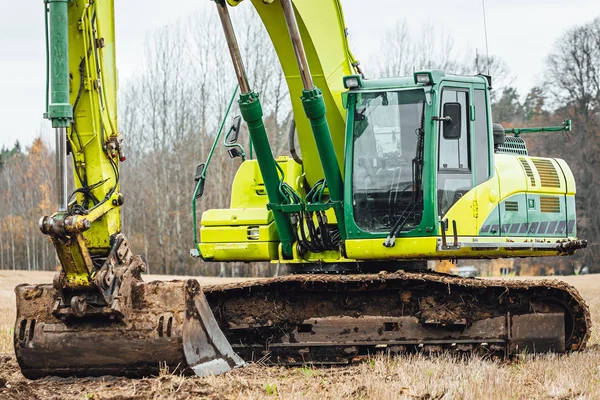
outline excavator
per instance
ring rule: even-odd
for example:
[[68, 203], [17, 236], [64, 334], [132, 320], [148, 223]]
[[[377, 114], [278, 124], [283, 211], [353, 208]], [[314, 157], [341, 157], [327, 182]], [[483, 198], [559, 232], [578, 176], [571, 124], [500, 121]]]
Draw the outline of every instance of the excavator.
[[[113, 0], [45, 0], [47, 60], [47, 114], [56, 133], [57, 211], [40, 219], [40, 229], [54, 245], [61, 266], [51, 284], [16, 286], [17, 316], [14, 332], [15, 353], [24, 377], [117, 375], [148, 376], [166, 367], [174, 373], [218, 374], [252, 361], [285, 365], [345, 365], [376, 354], [476, 354], [507, 359], [523, 352], [571, 352], [584, 350], [591, 331], [590, 311], [577, 290], [565, 283], [548, 280], [523, 281], [464, 278], [427, 270], [428, 260], [488, 259], [570, 255], [587, 244], [576, 236], [575, 178], [564, 160], [530, 156], [521, 133], [570, 130], [570, 121], [561, 126], [507, 130], [492, 121], [490, 101], [491, 76], [456, 76], [436, 70], [416, 70], [412, 76], [366, 79], [350, 50], [340, 0], [250, 0], [268, 32], [288, 83], [295, 123], [290, 132], [290, 156], [274, 157], [264, 123], [261, 99], [248, 80], [229, 12], [243, 0], [211, 0], [219, 16], [239, 87], [229, 106], [237, 99], [240, 113], [223, 139], [232, 158], [243, 158], [232, 184], [229, 208], [203, 210], [197, 227], [196, 203], [200, 201], [210, 170], [210, 158], [196, 167], [192, 205], [195, 245], [190, 254], [207, 262], [267, 262], [285, 264], [290, 275], [203, 287], [194, 279], [144, 283], [145, 260], [134, 252], [121, 229], [121, 209], [126, 199], [120, 191], [119, 166], [126, 158], [117, 120], [117, 80]], [[248, 159], [238, 140], [244, 119], [254, 155]], [[72, 159], [75, 192], [67, 194], [68, 156]], [[225, 116], [212, 148], [217, 146], [229, 116]]]

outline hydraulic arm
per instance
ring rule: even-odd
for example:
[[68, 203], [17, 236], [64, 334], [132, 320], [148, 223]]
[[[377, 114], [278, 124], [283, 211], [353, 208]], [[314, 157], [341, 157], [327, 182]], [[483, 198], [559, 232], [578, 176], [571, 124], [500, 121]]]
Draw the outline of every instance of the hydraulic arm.
[[[125, 160], [116, 119], [116, 75], [113, 1], [46, 0], [49, 102], [46, 115], [56, 132], [57, 174], [57, 213], [41, 218], [40, 228], [52, 241], [62, 266], [51, 285], [21, 285], [16, 288], [17, 312], [14, 339], [16, 356], [25, 377], [119, 374], [141, 376], [157, 373], [162, 362], [177, 371], [201, 375], [222, 372], [243, 364], [219, 329], [197, 280], [142, 283], [141, 273], [145, 271], [145, 260], [133, 253], [121, 229], [120, 208], [124, 200], [119, 191], [119, 163]], [[72, 155], [76, 189], [67, 197], [67, 153]]]
[[[50, 237], [56, 249], [63, 268], [56, 282], [64, 293], [66, 303], [61, 312], [69, 313], [72, 299], [77, 313], [81, 313], [86, 301], [75, 293], [79, 289], [99, 287], [94, 280], [112, 248], [118, 247], [125, 238], [116, 236], [120, 230], [120, 208], [124, 198], [119, 191], [119, 163], [125, 159], [117, 126], [116, 111], [116, 80], [113, 2], [70, 2], [66, 0], [49, 0], [46, 19], [49, 23], [47, 32], [49, 57], [48, 74], [50, 100], [45, 117], [51, 120], [56, 133], [57, 214], [40, 219], [40, 229]], [[76, 188], [70, 198], [67, 194], [67, 156], [69, 152], [72, 156]], [[106, 290], [101, 294], [109, 305], [112, 300], [111, 292]]]
[[[247, 78], [239, 49], [228, 12], [227, 5], [223, 2], [217, 1], [216, 5], [223, 29], [240, 89], [239, 105], [242, 116], [246, 122], [255, 150], [261, 173], [263, 177], [270, 204], [279, 205], [285, 202], [283, 193], [280, 189], [280, 181], [277, 168], [268, 139], [263, 120], [263, 112], [258, 93], [251, 91]], [[294, 235], [290, 217], [277, 209], [273, 209], [273, 215], [282, 245], [283, 257], [291, 258]]]

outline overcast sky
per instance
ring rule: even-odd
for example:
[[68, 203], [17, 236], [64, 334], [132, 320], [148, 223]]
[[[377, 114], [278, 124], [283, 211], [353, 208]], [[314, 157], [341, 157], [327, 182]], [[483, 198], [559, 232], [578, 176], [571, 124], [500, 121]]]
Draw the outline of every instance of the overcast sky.
[[[44, 110], [45, 68], [43, 6], [41, 0], [0, 0], [0, 112], [0, 145], [12, 146], [17, 138], [26, 146], [43, 130], [48, 131], [48, 122], [40, 118]], [[572, 26], [587, 22], [600, 15], [600, 0], [485, 0], [490, 54], [496, 55], [505, 61], [516, 78], [514, 84], [523, 95], [540, 80], [544, 66], [544, 60], [558, 37]], [[368, 70], [369, 58], [385, 31], [399, 21], [406, 19], [410, 28], [417, 31], [425, 24], [433, 25], [454, 38], [454, 50], [465, 54], [467, 50], [485, 52], [485, 41], [482, 11], [482, 0], [433, 0], [417, 2], [394, 0], [342, 0], [355, 55], [361, 60], [363, 68]], [[159, 27], [174, 23], [196, 13], [200, 17], [208, 12], [216, 12], [210, 0], [116, 0], [117, 58], [120, 82], [132, 79], [143, 66], [139, 61], [143, 58], [145, 37]], [[46, 133], [45, 138], [52, 142], [52, 136]]]

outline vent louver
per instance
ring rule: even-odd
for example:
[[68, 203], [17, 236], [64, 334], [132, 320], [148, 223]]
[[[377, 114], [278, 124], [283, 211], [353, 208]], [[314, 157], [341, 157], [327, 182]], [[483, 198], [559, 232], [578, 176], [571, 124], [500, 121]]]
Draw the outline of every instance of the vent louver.
[[540, 206], [541, 212], [550, 213], [560, 213], [560, 201], [558, 197], [541, 196], [540, 199]]
[[508, 211], [515, 212], [519, 211], [519, 206], [518, 202], [514, 201], [506, 201], [505, 204], [505, 211]]
[[521, 137], [507, 136], [506, 135], [504, 143], [496, 148], [496, 153], [503, 154], [528, 155], [528, 153], [525, 141]]
[[535, 183], [535, 178], [532, 170], [530, 165], [527, 160], [528, 159], [523, 158], [519, 158], [519, 160], [525, 170], [526, 174], [529, 178], [531, 183], [531, 186], [536, 186]]
[[531, 160], [537, 169], [540, 176], [541, 184], [542, 187], [560, 188], [560, 181], [559, 176], [554, 165], [551, 160], [547, 159], [542, 159], [532, 158]]

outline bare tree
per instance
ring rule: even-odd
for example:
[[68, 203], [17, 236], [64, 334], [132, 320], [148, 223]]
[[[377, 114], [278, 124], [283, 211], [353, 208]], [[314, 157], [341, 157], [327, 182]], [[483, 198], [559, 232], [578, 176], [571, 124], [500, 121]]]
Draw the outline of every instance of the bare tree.
[[[600, 199], [600, 175], [597, 170], [600, 160], [600, 17], [589, 23], [573, 28], [560, 37], [547, 61], [545, 90], [557, 116], [573, 119], [575, 133], [570, 136], [570, 141], [564, 142], [557, 138], [544, 142], [544, 148], [562, 157], [570, 164], [575, 175], [578, 187], [577, 203], [579, 235], [593, 242], [600, 240], [600, 214], [595, 211]], [[583, 252], [584, 260], [591, 268], [595, 267], [599, 249], [593, 245]]]
[[373, 56], [374, 62], [373, 72], [376, 77], [394, 77], [411, 75], [415, 70], [426, 69], [437, 69], [452, 73], [461, 73], [465, 66], [460, 61], [460, 56], [455, 49], [452, 37], [443, 31], [439, 31], [430, 23], [422, 27], [420, 31], [412, 31], [406, 20], [398, 21], [392, 28], [386, 31], [380, 44], [378, 52]]

